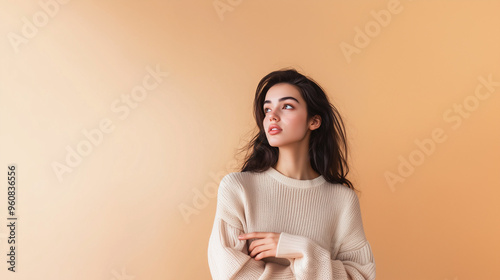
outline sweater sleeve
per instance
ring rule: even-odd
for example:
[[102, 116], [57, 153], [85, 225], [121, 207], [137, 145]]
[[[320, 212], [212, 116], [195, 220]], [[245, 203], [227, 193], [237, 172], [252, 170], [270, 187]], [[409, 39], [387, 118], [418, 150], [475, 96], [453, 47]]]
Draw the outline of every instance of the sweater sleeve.
[[227, 177], [223, 177], [218, 191], [217, 206], [216, 214], [211, 234], [209, 239], [208, 252], [208, 262], [211, 275], [213, 280], [226, 279], [295, 279], [290, 266], [281, 265], [271, 262], [265, 262], [262, 260], [256, 260], [248, 254], [247, 240], [239, 240], [238, 236], [244, 233], [244, 213], [243, 202], [241, 194], [238, 190], [238, 186]]
[[265, 262], [262, 260], [256, 260], [249, 255], [248, 252], [246, 240], [240, 240], [236, 237], [244, 232], [243, 231], [233, 227], [218, 217], [214, 224], [213, 230], [209, 240], [208, 255], [209, 269], [214, 280], [223, 279], [260, 279], [264, 280], [271, 279], [295, 279], [290, 266], [285, 266], [270, 262]]
[[350, 193], [348, 202], [340, 217], [338, 228], [338, 234], [332, 242], [340, 242], [340, 246], [335, 259], [331, 259], [335, 254], [322, 247], [312, 240], [304, 236], [294, 235], [284, 232], [281, 233], [277, 248], [276, 257], [283, 257], [289, 259], [291, 268], [297, 279], [325, 279], [338, 280], [351, 279], [362, 280], [375, 279], [375, 262], [370, 244], [366, 239], [363, 228], [358, 198], [354, 192]]

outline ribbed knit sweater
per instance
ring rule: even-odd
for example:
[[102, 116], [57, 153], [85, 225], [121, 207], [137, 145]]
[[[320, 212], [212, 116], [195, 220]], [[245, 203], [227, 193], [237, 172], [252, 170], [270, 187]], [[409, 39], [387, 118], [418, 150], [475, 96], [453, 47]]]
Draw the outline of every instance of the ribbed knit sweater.
[[[365, 236], [358, 198], [353, 190], [343, 185], [329, 183], [322, 175], [310, 180], [300, 180], [288, 177], [271, 167], [263, 172], [235, 172], [227, 174], [222, 178], [218, 191], [216, 212], [208, 247], [208, 261], [212, 279], [319, 279], [323, 280], [334, 279], [375, 279], [375, 262], [370, 245]], [[248, 247], [254, 239], [239, 240], [238, 235], [252, 232], [278, 232], [280, 236], [275, 257], [270, 257], [257, 260], [249, 255]]]

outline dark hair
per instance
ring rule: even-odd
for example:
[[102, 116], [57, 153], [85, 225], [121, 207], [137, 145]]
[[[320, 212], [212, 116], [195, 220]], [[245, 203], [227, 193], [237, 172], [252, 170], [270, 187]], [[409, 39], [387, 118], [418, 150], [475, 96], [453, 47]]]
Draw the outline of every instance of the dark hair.
[[[257, 87], [254, 100], [254, 115], [259, 131], [243, 149], [248, 151], [240, 172], [248, 171], [261, 172], [276, 164], [279, 156], [279, 148], [270, 146], [267, 139], [263, 125], [265, 114], [263, 110], [263, 103], [268, 90], [274, 85], [280, 83], [287, 83], [296, 86], [307, 105], [308, 119], [316, 115], [321, 115], [321, 124], [319, 128], [311, 131], [309, 146], [309, 153], [310, 163], [313, 169], [324, 177], [329, 182], [342, 184], [354, 190], [354, 186], [346, 177], [349, 171], [347, 160], [347, 145], [344, 124], [337, 110], [329, 101], [324, 91], [314, 80], [299, 73], [294, 68], [285, 68], [272, 72], [262, 78]], [[251, 149], [253, 153], [247, 155]]]

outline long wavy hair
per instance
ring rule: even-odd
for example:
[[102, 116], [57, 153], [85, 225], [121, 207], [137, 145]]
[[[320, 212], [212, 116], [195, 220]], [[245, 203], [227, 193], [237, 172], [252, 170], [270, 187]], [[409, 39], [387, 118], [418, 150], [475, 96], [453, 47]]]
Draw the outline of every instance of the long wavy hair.
[[268, 74], [261, 79], [256, 89], [254, 101], [254, 115], [259, 131], [246, 146], [240, 150], [247, 151], [245, 158], [240, 170], [242, 172], [248, 171], [259, 172], [265, 171], [270, 167], [275, 167], [279, 156], [279, 148], [270, 146], [263, 126], [265, 115], [263, 108], [265, 97], [269, 89], [274, 85], [280, 83], [287, 83], [296, 86], [299, 90], [302, 97], [307, 103], [308, 120], [315, 115], [321, 115], [321, 124], [319, 128], [311, 131], [309, 146], [309, 153], [310, 163], [313, 169], [324, 177], [328, 182], [341, 184], [356, 191], [353, 185], [346, 177], [349, 171], [347, 160], [348, 152], [345, 127], [338, 111], [330, 102], [323, 89], [312, 79], [301, 74], [293, 68], [284, 68]]

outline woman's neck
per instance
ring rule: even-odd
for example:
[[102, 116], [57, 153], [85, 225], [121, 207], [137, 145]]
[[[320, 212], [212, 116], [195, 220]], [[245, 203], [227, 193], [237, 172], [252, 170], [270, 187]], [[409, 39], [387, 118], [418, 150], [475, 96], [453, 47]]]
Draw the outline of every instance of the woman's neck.
[[288, 177], [300, 180], [311, 180], [316, 178], [321, 175], [315, 171], [311, 166], [309, 162], [302, 164], [295, 164], [291, 162], [282, 162], [278, 161], [278, 162], [274, 168], [282, 174]]

